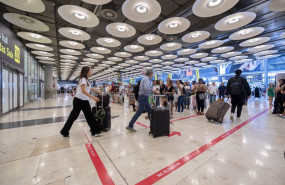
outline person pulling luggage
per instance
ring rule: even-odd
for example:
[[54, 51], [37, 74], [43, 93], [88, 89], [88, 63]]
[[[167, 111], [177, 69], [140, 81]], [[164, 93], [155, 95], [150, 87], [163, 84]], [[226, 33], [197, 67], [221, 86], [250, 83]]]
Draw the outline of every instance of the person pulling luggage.
[[71, 129], [72, 125], [74, 122], [78, 117], [81, 111], [82, 110], [85, 116], [87, 122], [91, 129], [91, 132], [92, 136], [100, 136], [101, 132], [100, 130], [100, 126], [96, 123], [95, 119], [91, 111], [91, 107], [89, 102], [89, 98], [93, 99], [94, 101], [99, 102], [100, 100], [99, 98], [95, 97], [90, 94], [90, 90], [91, 90], [97, 93], [101, 93], [102, 92], [94, 88], [91, 88], [91, 86], [88, 79], [92, 74], [92, 69], [88, 66], [84, 66], [81, 71], [78, 83], [77, 90], [75, 97], [73, 100], [73, 108], [64, 126], [60, 132], [63, 137], [69, 137], [69, 130]]
[[237, 116], [236, 121], [240, 121], [241, 111], [242, 113], [242, 107], [244, 103], [244, 99], [246, 95], [249, 99], [250, 98], [251, 92], [251, 90], [248, 83], [246, 79], [240, 76], [242, 74], [242, 70], [238, 69], [235, 72], [236, 76], [233, 77], [229, 79], [228, 84], [227, 82], [226, 92], [229, 97], [230, 94], [232, 106], [231, 109], [231, 114], [230, 118], [232, 122], [234, 119], [234, 115], [236, 107], [237, 107]]
[[[150, 114], [151, 109], [150, 105], [148, 101], [149, 96], [152, 91], [152, 84], [151, 80], [153, 76], [153, 70], [151, 69], [147, 69], [146, 72], [145, 76], [143, 78], [140, 83], [139, 94], [138, 100], [139, 104], [138, 108], [136, 112], [129, 123], [129, 125], [125, 128], [128, 130], [132, 132], [136, 132], [137, 130], [133, 128], [134, 126], [134, 124], [139, 117], [144, 111], [144, 110], [146, 107], [148, 114], [149, 119], [151, 115]], [[154, 93], [157, 91], [153, 91]]]

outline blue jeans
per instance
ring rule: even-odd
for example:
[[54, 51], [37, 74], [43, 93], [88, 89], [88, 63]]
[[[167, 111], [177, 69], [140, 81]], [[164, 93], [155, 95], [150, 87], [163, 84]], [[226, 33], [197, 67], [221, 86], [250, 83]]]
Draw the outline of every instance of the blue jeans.
[[134, 124], [139, 117], [144, 111], [145, 107], [147, 109], [149, 120], [150, 118], [150, 114], [151, 108], [148, 101], [148, 97], [146, 96], [139, 96], [138, 99], [139, 105], [137, 110], [135, 114], [129, 123], [129, 127], [132, 128], [133, 128]]
[[216, 95], [210, 94], [210, 104], [214, 101], [216, 100]]
[[184, 108], [184, 96], [179, 96], [178, 99], [178, 105], [177, 103], [178, 107], [178, 112], [180, 112], [180, 106], [181, 108], [181, 112], [183, 112]]

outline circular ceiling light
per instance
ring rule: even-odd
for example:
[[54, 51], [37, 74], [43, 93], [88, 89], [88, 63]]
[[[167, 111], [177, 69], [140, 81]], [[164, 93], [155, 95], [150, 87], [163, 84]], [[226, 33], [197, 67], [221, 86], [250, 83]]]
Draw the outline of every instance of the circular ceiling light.
[[107, 54], [111, 53], [111, 50], [106, 48], [100, 47], [94, 47], [90, 48], [91, 51], [95, 53], [103, 54]]
[[256, 59], [261, 60], [265, 59], [274, 58], [281, 56], [280, 54], [277, 54], [273, 55], [268, 55], [257, 57], [256, 58]]
[[162, 45], [159, 47], [163, 50], [168, 51], [173, 51], [178, 49], [182, 47], [183, 46], [179, 43], [167, 43]]
[[17, 26], [25, 29], [34, 31], [43, 32], [49, 31], [49, 27], [44, 23], [38, 20], [31, 17], [15, 13], [4, 13], [3, 15], [4, 19], [12, 24], [16, 25]]
[[260, 46], [256, 46], [248, 49], [247, 51], [251, 53], [254, 53], [266, 50], [270, 49], [274, 47], [274, 45], [258, 45]]
[[205, 49], [214, 48], [222, 45], [224, 42], [220, 40], [210, 40], [212, 41], [207, 41], [203, 43], [199, 44], [199, 48], [201, 49]]
[[136, 33], [136, 31], [134, 27], [128, 24], [124, 23], [111, 23], [106, 26], [106, 31], [110, 34], [116, 37], [125, 38], [131, 37], [135, 35]]
[[86, 27], [94, 27], [98, 25], [99, 24], [99, 20], [95, 14], [88, 10], [79, 6], [71, 5], [63, 5], [58, 8], [58, 12], [61, 17], [68, 22], [77, 26]]
[[91, 38], [89, 34], [88, 33], [78, 29], [67, 27], [63, 27], [58, 30], [61, 35], [70, 39], [82, 41], [89, 40]]
[[188, 48], [189, 49], [183, 49], [178, 51], [177, 54], [180, 55], [189, 55], [195, 53], [196, 53], [197, 50], [196, 49], [192, 49]]
[[228, 60], [238, 61], [239, 60], [248, 58], [248, 56], [233, 56], [235, 57], [230, 57]]
[[209, 62], [212, 64], [216, 64], [224, 62], [226, 60], [216, 60]]
[[278, 52], [278, 50], [265, 50], [267, 51], [262, 51], [254, 54], [254, 56], [258, 56], [267, 55], [274, 54]]
[[189, 61], [189, 58], [178, 58], [173, 61], [175, 62], [185, 62]]
[[83, 61], [94, 63], [100, 62], [99, 61], [99, 60], [92, 58], [83, 58]]
[[140, 63], [139, 65], [144, 66], [151, 66], [152, 64], [151, 63], [143, 62], [144, 63]]
[[159, 59], [153, 59], [148, 61], [151, 63], [157, 63], [155, 64], [159, 63], [162, 63], [163, 60]]
[[216, 60], [218, 57], [204, 57], [206, 58], [202, 58], [201, 61], [203, 62], [207, 62]]
[[47, 37], [37, 34], [29, 32], [18, 32], [17, 35], [22, 38], [26, 40], [39, 43], [43, 43], [45, 44], [53, 42], [50, 40], [52, 39], [50, 39]]
[[208, 55], [208, 53], [198, 53], [190, 55], [191, 58], [195, 58], [195, 59], [207, 57]]
[[228, 46], [224, 47], [222, 47], [216, 48], [210, 51], [213, 53], [223, 53], [228, 52], [234, 50], [234, 47]]
[[233, 30], [239, 28], [248, 24], [254, 20], [256, 16], [256, 14], [252, 12], [238, 12], [240, 13], [236, 13], [223, 18], [215, 24], [215, 29], [219, 31], [226, 31]]
[[186, 64], [191, 65], [200, 63], [198, 62], [200, 61], [195, 61], [194, 60], [186, 62]]
[[169, 18], [163, 21], [159, 24], [158, 28], [161, 33], [168, 34], [177, 34], [186, 31], [190, 26], [190, 21], [188, 19], [180, 17], [171, 17], [173, 18]]
[[104, 58], [104, 56], [99, 54], [93, 53], [89, 53], [91, 54], [86, 54], [87, 57], [96, 59], [100, 59]]
[[137, 41], [142, 44], [147, 45], [154, 45], [159, 43], [163, 40], [162, 39], [160, 36], [152, 34], [146, 34], [144, 35], [140, 35], [142, 36], [138, 37]]
[[101, 63], [111, 65], [117, 64], [115, 62], [111, 61], [104, 61]]
[[40, 0], [1, 0], [2, 3], [12, 7], [26, 12], [37, 13], [41, 13], [45, 11], [45, 7], [44, 3]]
[[27, 42], [26, 46], [33, 49], [37, 50], [46, 51], [53, 51], [53, 48], [40, 44], [28, 43]]
[[274, 12], [285, 11], [285, 1], [283, 0], [272, 0], [269, 5], [269, 10]]
[[140, 52], [144, 50], [145, 49], [141, 46], [137, 45], [128, 45], [124, 47], [124, 50], [130, 52]]
[[128, 58], [132, 56], [133, 55], [127, 52], [116, 52], [114, 55], [118, 57]]
[[113, 0], [81, 0], [84, 2], [95, 5], [103, 5], [108, 3], [112, 1]]
[[44, 56], [38, 56], [35, 58], [42, 60], [51, 61], [55, 61], [55, 59], [53, 58], [48, 57]]
[[192, 8], [193, 13], [197, 16], [202, 17], [210, 17], [218, 15], [223, 13], [230, 9], [235, 5], [237, 4], [239, 0], [196, 0]]
[[149, 57], [145, 56], [137, 56], [133, 58], [135, 59], [133, 60], [144, 61], [149, 60]]
[[163, 52], [156, 50], [151, 50], [146, 52], [145, 51], [145, 55], [152, 57], [155, 57], [160, 56], [164, 53]]
[[117, 47], [121, 45], [121, 42], [117, 40], [112, 38], [105, 37], [103, 38], [98, 38], [96, 41], [97, 43], [101, 45], [106, 47], [110, 47], [112, 48]]
[[243, 63], [252, 61], [254, 59], [243, 59], [235, 61], [235, 63]]
[[78, 57], [70, 55], [60, 55], [60, 57], [66, 59], [75, 60], [80, 59]]
[[261, 27], [250, 27], [252, 28], [247, 28], [236, 32], [230, 35], [229, 38], [231, 40], [241, 40], [250, 38], [258, 35], [262, 33], [265, 29]]
[[107, 60], [118, 62], [124, 60], [122, 58], [116, 57], [108, 57]]
[[138, 22], [143, 23], [150, 22], [154, 20], [160, 15], [161, 11], [161, 7], [159, 3], [155, 0], [127, 0], [123, 3], [122, 7], [122, 11], [126, 18], [127, 18], [135, 22]]
[[30, 52], [36, 55], [43, 56], [51, 57], [55, 55], [54, 54], [43, 51], [32, 51]]
[[77, 42], [72, 41], [68, 41], [64, 40], [65, 41], [61, 41], [58, 43], [62, 46], [73, 49], [83, 49], [86, 47], [82, 44]]
[[221, 57], [226, 58], [227, 58], [239, 55], [242, 53], [240, 52], [227, 52], [229, 53], [225, 53], [221, 55]]
[[77, 63], [76, 61], [67, 59], [61, 59], [60, 61], [65, 63], [61, 63], [61, 65], [71, 65]]
[[166, 60], [171, 60], [177, 58], [177, 56], [176, 55], [172, 55], [168, 54], [170, 55], [165, 55], [161, 56], [161, 59]]
[[40, 63], [47, 64], [51, 64], [55, 65], [56, 63], [57, 62], [43, 60], [39, 60], [38, 62]]
[[60, 49], [59, 51], [62, 53], [69, 55], [81, 55], [81, 52], [75, 50], [69, 49]]
[[244, 47], [248, 47], [262, 44], [269, 41], [270, 39], [270, 37], [257, 37], [259, 38], [255, 38], [244, 41], [239, 44], [239, 46]]
[[194, 31], [196, 32], [191, 32], [187, 34], [182, 37], [182, 41], [189, 43], [194, 43], [202, 41], [206, 39], [210, 36], [210, 33], [206, 31]]

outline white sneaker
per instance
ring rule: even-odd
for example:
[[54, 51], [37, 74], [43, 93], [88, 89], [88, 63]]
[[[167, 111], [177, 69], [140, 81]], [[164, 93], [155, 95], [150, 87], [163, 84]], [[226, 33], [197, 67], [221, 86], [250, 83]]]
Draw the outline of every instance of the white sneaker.
[[233, 121], [234, 121], [233, 116], [234, 118], [234, 114], [232, 113], [231, 113], [230, 120]]
[[237, 117], [236, 120], [236, 122], [240, 122], [241, 121], [240, 117]]

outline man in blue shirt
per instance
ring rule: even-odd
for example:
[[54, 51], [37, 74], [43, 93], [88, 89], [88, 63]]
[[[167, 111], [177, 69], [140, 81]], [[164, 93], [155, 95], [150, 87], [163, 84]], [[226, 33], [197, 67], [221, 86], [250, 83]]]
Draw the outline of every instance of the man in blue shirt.
[[139, 91], [139, 95], [138, 99], [139, 105], [137, 110], [135, 114], [131, 120], [127, 128], [125, 128], [132, 132], [136, 132], [137, 131], [133, 128], [134, 124], [139, 117], [144, 111], [144, 108], [146, 108], [148, 112], [148, 116], [150, 119], [150, 114], [151, 108], [148, 101], [149, 96], [152, 91], [152, 87], [151, 80], [153, 76], [153, 70], [151, 69], [147, 69], [146, 72], [146, 74], [141, 81]]

